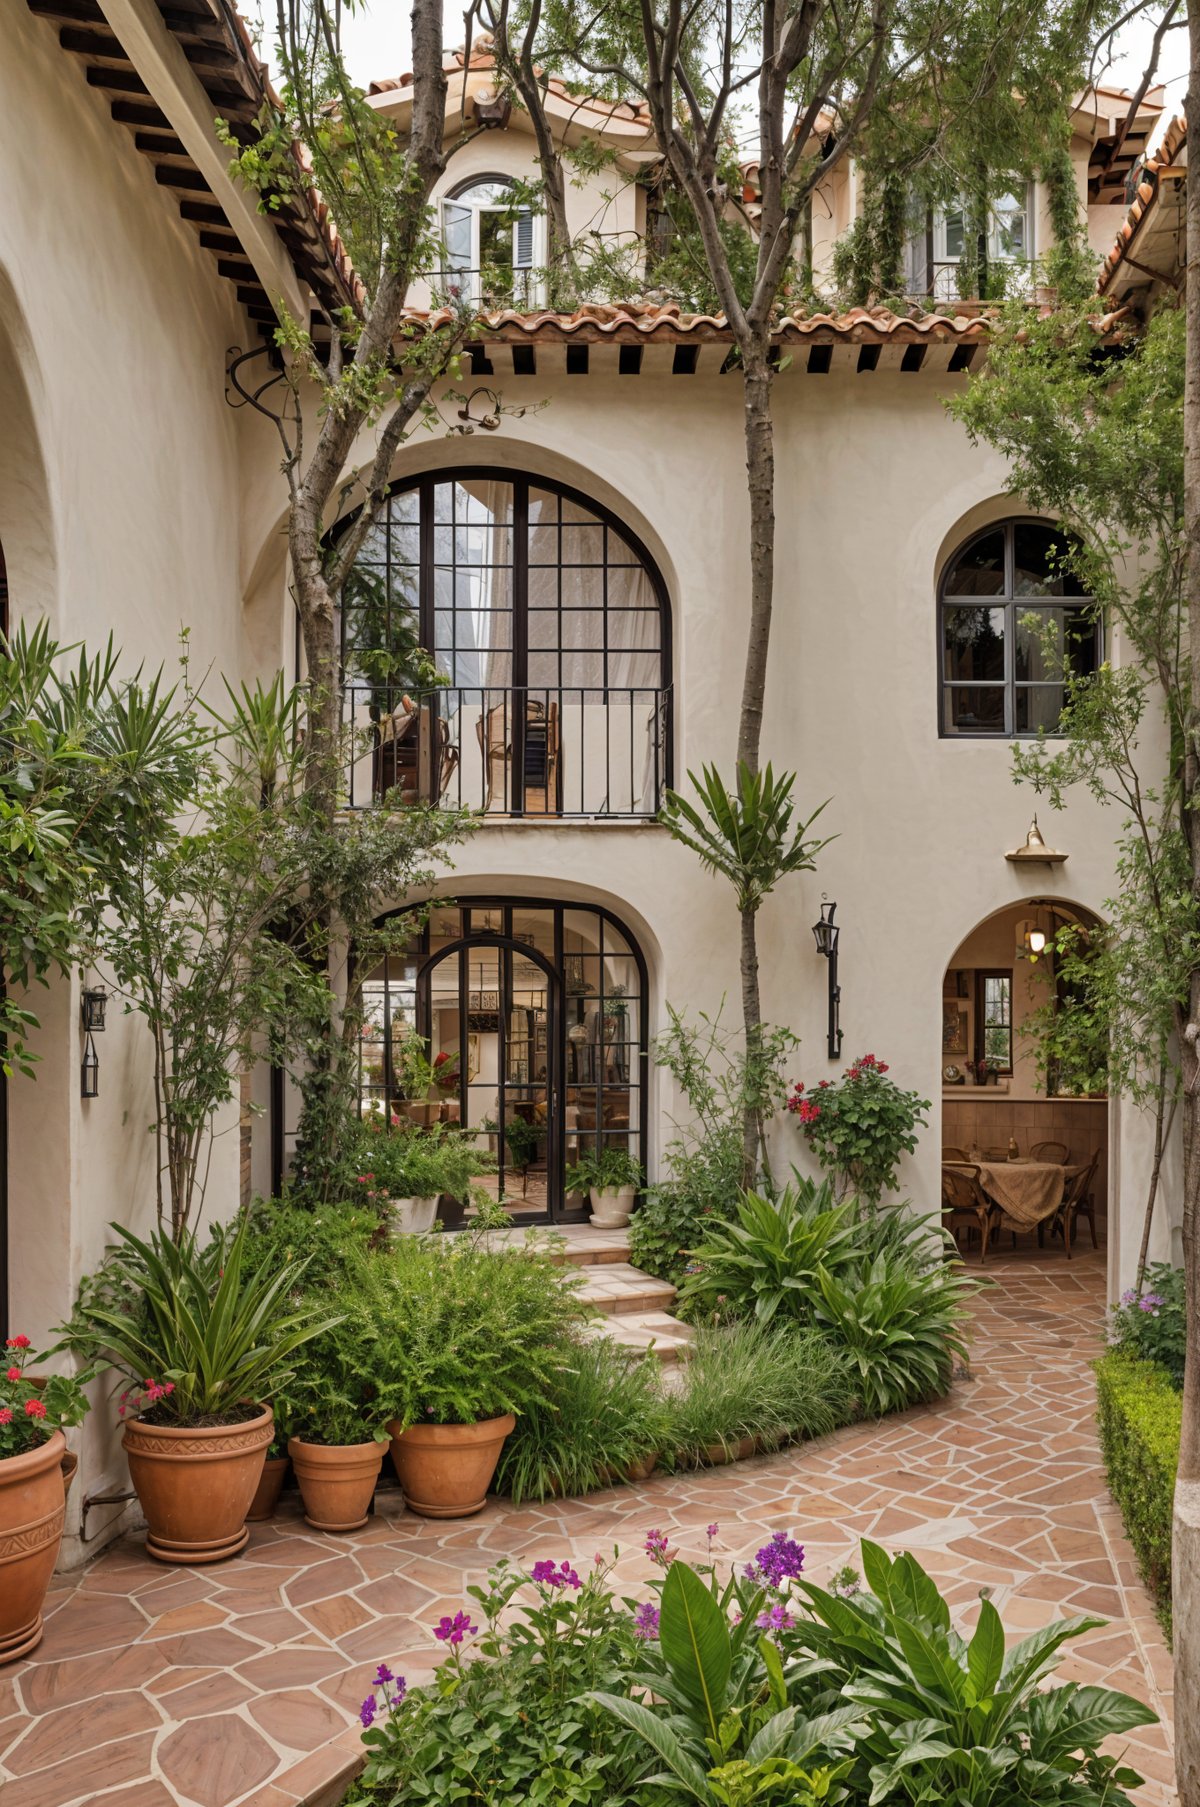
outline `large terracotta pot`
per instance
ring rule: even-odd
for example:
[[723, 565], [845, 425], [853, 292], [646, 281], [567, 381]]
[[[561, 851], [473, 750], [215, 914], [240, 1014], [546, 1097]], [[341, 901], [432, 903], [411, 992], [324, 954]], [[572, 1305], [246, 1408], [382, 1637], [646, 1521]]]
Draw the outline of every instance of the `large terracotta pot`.
[[40, 1643], [43, 1630], [41, 1608], [57, 1559], [65, 1515], [65, 1496], [62, 1467], [66, 1444], [62, 1432], [57, 1430], [47, 1442], [23, 1454], [0, 1459], [0, 1663], [8, 1663], [26, 1655]]
[[273, 1429], [273, 1411], [265, 1406], [252, 1418], [239, 1423], [197, 1428], [145, 1424], [138, 1418], [126, 1423], [123, 1440], [132, 1482], [148, 1524], [147, 1553], [160, 1561], [196, 1565], [220, 1561], [239, 1553], [250, 1539], [245, 1523], [262, 1472]]
[[246, 1518], [246, 1523], [259, 1522], [271, 1519], [277, 1507], [288, 1467], [289, 1457], [285, 1454], [279, 1457], [267, 1457]]
[[396, 1423], [388, 1425], [393, 1460], [408, 1507], [419, 1515], [438, 1519], [468, 1516], [481, 1511], [505, 1441], [515, 1426], [515, 1416], [509, 1414], [470, 1425], [416, 1424], [402, 1431]]
[[306, 1521], [315, 1528], [328, 1532], [352, 1532], [366, 1523], [386, 1447], [377, 1440], [348, 1446], [314, 1444], [292, 1436], [288, 1445], [302, 1498]]

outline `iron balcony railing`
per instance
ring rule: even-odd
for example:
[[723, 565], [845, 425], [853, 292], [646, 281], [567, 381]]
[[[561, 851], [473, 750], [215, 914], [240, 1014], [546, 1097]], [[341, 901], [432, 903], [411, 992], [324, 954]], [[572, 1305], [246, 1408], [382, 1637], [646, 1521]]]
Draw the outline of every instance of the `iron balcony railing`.
[[519, 817], [651, 819], [659, 813], [665, 787], [671, 783], [671, 690], [645, 687], [444, 687], [403, 694], [380, 686], [348, 681], [343, 692], [351, 752], [348, 789], [351, 808], [382, 802], [395, 805], [438, 804], [488, 815]]
[[429, 273], [426, 279], [435, 296], [450, 301], [466, 301], [486, 311], [498, 311], [508, 308], [527, 312], [543, 304], [545, 289], [543, 272], [527, 267], [508, 268], [493, 266], [478, 268], [461, 268], [446, 266]]

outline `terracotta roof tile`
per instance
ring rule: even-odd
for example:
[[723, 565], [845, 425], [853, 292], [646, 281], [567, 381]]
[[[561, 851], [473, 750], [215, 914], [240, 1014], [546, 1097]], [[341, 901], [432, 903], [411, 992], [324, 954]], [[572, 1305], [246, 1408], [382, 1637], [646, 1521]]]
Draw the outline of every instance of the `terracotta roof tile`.
[[[684, 313], [675, 302], [656, 303], [586, 304], [567, 314], [543, 310], [526, 311], [506, 309], [481, 315], [481, 337], [523, 342], [534, 340], [550, 343], [578, 340], [626, 342], [657, 340], [663, 343], [732, 342], [732, 334], [724, 314]], [[885, 308], [855, 307], [840, 313], [821, 312], [780, 318], [773, 336], [777, 345], [826, 340], [868, 344], [929, 342], [978, 343], [985, 341], [995, 311], [976, 308], [949, 314], [925, 313], [915, 308], [904, 315]], [[450, 323], [454, 317], [450, 309], [409, 311], [408, 320], [415, 327], [435, 328]]]
[[[546, 78], [543, 71], [539, 71], [551, 93], [573, 104], [586, 104], [591, 110], [603, 113], [616, 120], [645, 124], [649, 128], [649, 113], [644, 103], [614, 101], [573, 88], [557, 77]], [[443, 66], [449, 72], [494, 70], [496, 66], [490, 35], [482, 34], [473, 40], [469, 60], [464, 46], [446, 53]], [[366, 90], [369, 97], [412, 89], [413, 73], [408, 71], [395, 78], [384, 78], [371, 82]]]
[[1174, 164], [1187, 139], [1186, 119], [1182, 112], [1171, 122], [1157, 151], [1144, 165], [1136, 194], [1125, 218], [1118, 230], [1114, 244], [1105, 259], [1097, 280], [1097, 291], [1103, 293], [1112, 281], [1158, 192], [1160, 172]]

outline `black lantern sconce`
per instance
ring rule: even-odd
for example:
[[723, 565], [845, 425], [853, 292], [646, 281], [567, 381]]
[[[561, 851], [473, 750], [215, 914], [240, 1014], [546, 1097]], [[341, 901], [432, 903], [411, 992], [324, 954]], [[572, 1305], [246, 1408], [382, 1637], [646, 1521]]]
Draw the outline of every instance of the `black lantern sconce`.
[[87, 988], [81, 992], [81, 1021], [85, 1039], [81, 1070], [81, 1097], [86, 1099], [97, 1097], [99, 1093], [98, 1072], [100, 1068], [93, 1034], [105, 1032], [107, 995], [101, 988]]
[[840, 1026], [840, 986], [838, 980], [838, 951], [840, 928], [834, 921], [836, 903], [822, 900], [820, 921], [812, 927], [819, 954], [828, 962], [828, 1014], [827, 1051], [829, 1060], [838, 1060], [841, 1054], [842, 1034]]

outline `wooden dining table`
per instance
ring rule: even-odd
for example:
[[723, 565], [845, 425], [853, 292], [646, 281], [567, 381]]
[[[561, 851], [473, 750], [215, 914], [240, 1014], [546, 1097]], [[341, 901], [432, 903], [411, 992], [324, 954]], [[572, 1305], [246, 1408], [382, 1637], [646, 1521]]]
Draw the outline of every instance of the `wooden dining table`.
[[980, 1185], [989, 1198], [1000, 1207], [1006, 1218], [1019, 1228], [1032, 1230], [1054, 1216], [1062, 1203], [1067, 1182], [1085, 1170], [1085, 1164], [1063, 1164], [1019, 1158], [1005, 1161], [945, 1162], [947, 1166], [973, 1166], [978, 1168]]

